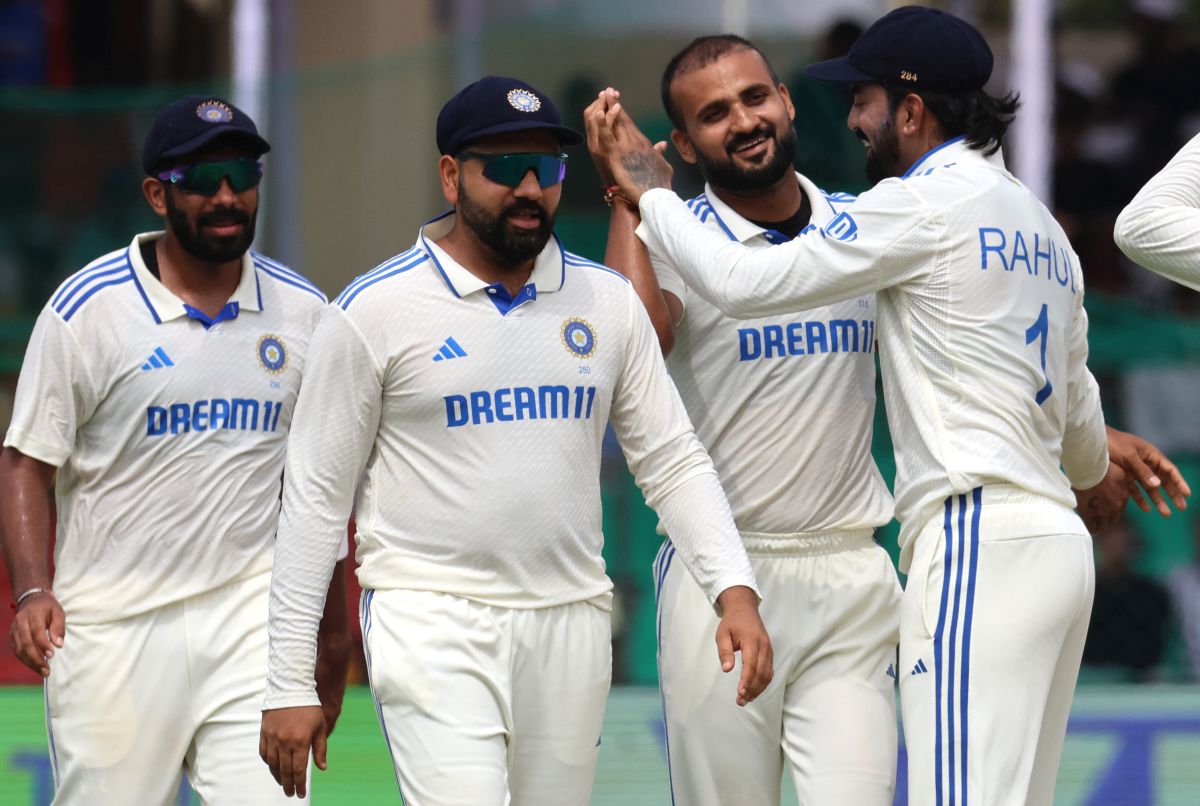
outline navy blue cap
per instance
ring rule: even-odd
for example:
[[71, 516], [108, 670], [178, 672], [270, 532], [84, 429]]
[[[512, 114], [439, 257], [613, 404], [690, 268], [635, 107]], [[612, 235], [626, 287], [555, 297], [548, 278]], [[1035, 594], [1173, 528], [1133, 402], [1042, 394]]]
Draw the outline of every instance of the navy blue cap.
[[980, 89], [987, 83], [993, 69], [993, 55], [981, 34], [967, 22], [949, 13], [918, 6], [906, 6], [894, 10], [873, 23], [850, 48], [845, 56], [812, 64], [805, 71], [808, 76], [818, 80], [843, 83], [878, 83], [890, 89], [919, 91], [956, 92]]
[[146, 137], [143, 148], [142, 165], [146, 175], [155, 175], [163, 163], [188, 155], [220, 138], [243, 144], [257, 156], [270, 150], [270, 145], [259, 134], [251, 118], [232, 104], [218, 97], [189, 95], [163, 108], [157, 115]]
[[470, 143], [490, 135], [534, 129], [544, 129], [554, 132], [561, 145], [579, 145], [583, 140], [583, 134], [563, 125], [559, 111], [546, 96], [527, 83], [514, 78], [499, 76], [487, 76], [467, 86], [448, 101], [438, 115], [436, 130], [437, 145], [442, 155], [454, 155]]

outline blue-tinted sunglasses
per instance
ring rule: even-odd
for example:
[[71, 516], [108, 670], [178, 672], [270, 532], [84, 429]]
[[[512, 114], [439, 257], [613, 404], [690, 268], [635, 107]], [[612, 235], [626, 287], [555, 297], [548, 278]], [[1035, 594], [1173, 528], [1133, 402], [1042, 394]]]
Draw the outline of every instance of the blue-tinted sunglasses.
[[223, 179], [228, 178], [233, 191], [240, 193], [258, 185], [263, 174], [263, 167], [260, 161], [246, 157], [220, 161], [211, 161], [182, 165], [158, 174], [160, 181], [173, 183], [184, 192], [211, 195], [217, 193]]
[[566, 174], [566, 161], [569, 156], [564, 153], [555, 155], [540, 153], [487, 154], [471, 151], [462, 151], [456, 157], [461, 160], [477, 159], [483, 162], [482, 174], [490, 180], [499, 184], [515, 188], [519, 186], [528, 172], [533, 169], [540, 187], [547, 188], [562, 182]]

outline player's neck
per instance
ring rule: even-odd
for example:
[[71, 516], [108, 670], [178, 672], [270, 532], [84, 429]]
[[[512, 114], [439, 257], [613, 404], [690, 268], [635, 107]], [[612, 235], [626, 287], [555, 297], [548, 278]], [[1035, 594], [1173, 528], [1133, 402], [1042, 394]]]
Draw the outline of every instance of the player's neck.
[[723, 188], [712, 186], [718, 198], [745, 219], [753, 221], [783, 221], [794, 215], [803, 203], [804, 199], [803, 193], [794, 173], [789, 170], [783, 177], [768, 188], [747, 192], [736, 192]]
[[156, 252], [159, 270], [159, 278], [165, 287], [187, 304], [202, 311], [210, 317], [216, 317], [235, 292], [241, 280], [242, 257], [221, 264], [205, 261], [185, 251], [178, 241], [168, 234], [156, 242]]
[[469, 227], [461, 226], [456, 222], [451, 231], [436, 243], [461, 266], [490, 285], [498, 283], [504, 286], [511, 296], [515, 297], [527, 283], [532, 273], [535, 259], [531, 259], [515, 266], [505, 262], [489, 247], [476, 237]]

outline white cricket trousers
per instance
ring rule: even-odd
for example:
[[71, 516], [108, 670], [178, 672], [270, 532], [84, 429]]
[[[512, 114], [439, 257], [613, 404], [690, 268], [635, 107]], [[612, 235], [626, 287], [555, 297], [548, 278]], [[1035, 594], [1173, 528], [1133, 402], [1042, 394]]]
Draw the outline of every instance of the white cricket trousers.
[[257, 753], [267, 662], [267, 618], [269, 573], [262, 573], [142, 614], [109, 623], [74, 624], [68, 612], [64, 646], [55, 653], [45, 687], [48, 735], [56, 787], [55, 806], [151, 806], [174, 803], [184, 770], [203, 803], [218, 806], [298, 803], [287, 798]]
[[360, 613], [370, 684], [405, 806], [587, 806], [594, 780], [605, 704], [611, 681], [610, 613], [586, 602], [536, 609], [514, 609], [490, 606], [441, 592], [381, 589], [364, 591]]
[[891, 806], [896, 775], [897, 737], [894, 685], [900, 594], [898, 579], [888, 553], [873, 541], [871, 530], [786, 537], [742, 535], [763, 597], [760, 612], [773, 644], [775, 671], [771, 684], [752, 704], [740, 709], [735, 702], [740, 663], [729, 674], [721, 671], [714, 638], [719, 618], [676, 555], [672, 543], [665, 542], [655, 563], [658, 598], [660, 683], [663, 696], [672, 802], [676, 806], [773, 806], [778, 803], [785, 760], [804, 806]]
[[987, 486], [945, 499], [943, 509], [917, 536], [902, 607], [900, 658], [900, 694], [908, 759], [909, 803], [923, 806], [1050, 806], [1092, 605], [1095, 582], [1091, 539], [1077, 515], [1062, 505], [1009, 485]]

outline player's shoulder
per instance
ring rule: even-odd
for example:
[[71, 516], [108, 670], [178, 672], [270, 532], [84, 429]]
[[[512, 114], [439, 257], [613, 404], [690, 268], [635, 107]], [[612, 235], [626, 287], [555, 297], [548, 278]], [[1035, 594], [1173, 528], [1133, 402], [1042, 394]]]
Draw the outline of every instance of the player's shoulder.
[[93, 310], [120, 296], [118, 289], [133, 289], [136, 285], [128, 247], [123, 247], [95, 259], [63, 281], [54, 292], [47, 304], [63, 321], [70, 322], [85, 309]]
[[410, 282], [417, 276], [411, 271], [430, 260], [430, 255], [421, 246], [414, 246], [406, 251], [392, 257], [351, 281], [333, 301], [333, 305], [347, 311], [354, 306], [363, 304], [365, 300], [377, 298], [400, 285]]
[[618, 287], [630, 285], [628, 278], [612, 268], [605, 265], [564, 249], [562, 253], [564, 268], [564, 272], [577, 272], [580, 276], [599, 283], [615, 283]]
[[281, 294], [292, 296], [302, 302], [320, 306], [324, 306], [328, 301], [326, 295], [312, 282], [301, 274], [280, 262], [260, 253], [251, 251], [250, 255], [253, 266], [261, 282], [277, 287]]

